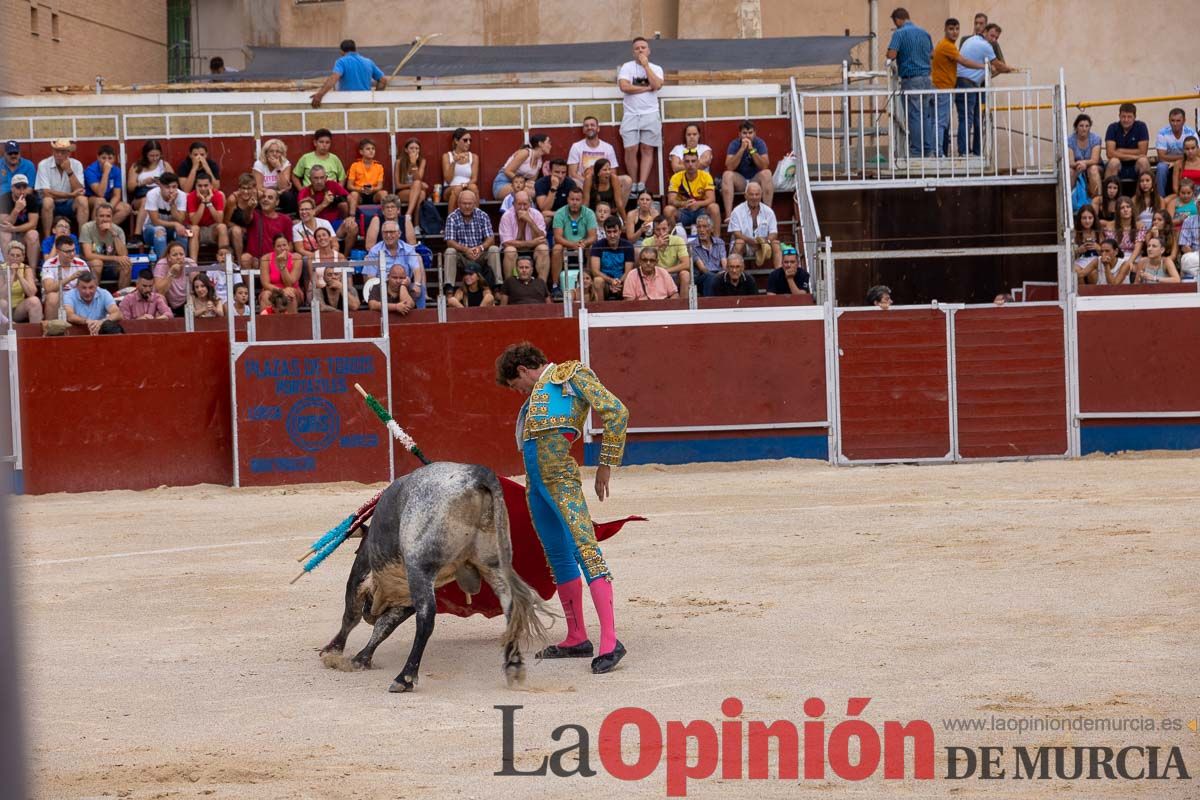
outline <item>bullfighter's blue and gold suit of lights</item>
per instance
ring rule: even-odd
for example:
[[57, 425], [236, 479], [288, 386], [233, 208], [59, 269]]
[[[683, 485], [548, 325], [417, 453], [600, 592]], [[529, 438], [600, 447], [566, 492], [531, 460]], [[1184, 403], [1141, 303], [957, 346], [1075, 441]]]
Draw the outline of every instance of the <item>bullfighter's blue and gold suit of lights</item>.
[[604, 429], [599, 459], [600, 465], [619, 466], [624, 449], [628, 412], [622, 402], [604, 387], [592, 371], [576, 360], [559, 364], [550, 364], [541, 375], [519, 415], [517, 425], [518, 445], [522, 451], [527, 479], [526, 497], [534, 524], [557, 584], [563, 584], [578, 578], [581, 569], [588, 584], [601, 577], [610, 577], [610, 572], [598, 545], [582, 489], [578, 467], [570, 451], [573, 440], [582, 435], [589, 407], [603, 419]]

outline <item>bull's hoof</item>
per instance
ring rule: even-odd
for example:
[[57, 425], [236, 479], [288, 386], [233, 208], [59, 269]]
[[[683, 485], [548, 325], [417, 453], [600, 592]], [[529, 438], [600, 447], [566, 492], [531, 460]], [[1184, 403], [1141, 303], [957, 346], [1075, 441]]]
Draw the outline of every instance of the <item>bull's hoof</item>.
[[371, 669], [371, 665], [372, 663], [370, 658], [364, 658], [357, 656], [349, 662], [353, 670], [367, 670]]
[[622, 643], [618, 640], [613, 651], [609, 653], [598, 656], [591, 661], [591, 671], [595, 674], [603, 674], [612, 671], [627, 652]]
[[516, 685], [524, 685], [526, 676], [526, 669], [524, 663], [510, 663], [505, 665], [504, 670], [508, 687], [512, 688]]
[[389, 687], [388, 691], [391, 693], [405, 693], [415, 691], [415, 683], [409, 680], [404, 676], [398, 676]]
[[342, 653], [345, 647], [334, 642], [331, 642], [319, 651], [319, 655], [323, 657], [328, 654], [337, 655]]

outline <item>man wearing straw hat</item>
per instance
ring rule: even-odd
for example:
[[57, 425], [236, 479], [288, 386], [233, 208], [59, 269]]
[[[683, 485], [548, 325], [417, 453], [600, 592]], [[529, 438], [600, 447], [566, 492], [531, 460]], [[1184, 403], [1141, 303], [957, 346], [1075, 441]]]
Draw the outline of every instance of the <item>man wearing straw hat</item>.
[[523, 342], [510, 345], [496, 361], [496, 383], [528, 396], [517, 417], [516, 435], [526, 470], [526, 497], [533, 523], [554, 576], [567, 625], [566, 639], [539, 652], [539, 658], [590, 658], [595, 651], [587, 633], [583, 611], [583, 585], [586, 580], [601, 626], [599, 653], [591, 660], [591, 671], [597, 675], [611, 671], [627, 652], [616, 636], [611, 572], [600, 550], [581, 484], [579, 469], [571, 453], [572, 442], [581, 435], [590, 409], [603, 420], [604, 429], [595, 481], [596, 496], [601, 502], [608, 496], [611, 468], [621, 463], [629, 412], [619, 399], [602, 385], [594, 373], [577, 360], [554, 364], [532, 343]]
[[70, 139], [62, 138], [51, 141], [52, 155], [41, 161], [37, 168], [35, 188], [42, 198], [41, 228], [43, 238], [48, 237], [55, 216], [76, 217], [76, 230], [80, 230], [88, 220], [88, 202], [85, 196], [84, 174], [81, 162], [71, 157], [74, 147]]

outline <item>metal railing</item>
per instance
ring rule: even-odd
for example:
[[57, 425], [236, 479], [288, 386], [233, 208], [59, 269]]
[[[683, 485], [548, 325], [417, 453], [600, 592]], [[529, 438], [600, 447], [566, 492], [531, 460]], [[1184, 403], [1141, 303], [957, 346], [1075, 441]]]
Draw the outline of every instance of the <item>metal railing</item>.
[[894, 76], [886, 86], [797, 93], [797, 116], [805, 146], [810, 185], [818, 189], [859, 188], [872, 185], [921, 186], [956, 184], [1052, 182], [1057, 181], [1061, 133], [1058, 86], [997, 87], [988, 82], [977, 88], [902, 90]]
[[805, 143], [804, 116], [795, 81], [792, 77], [790, 84], [792, 122], [791, 126], [792, 151], [796, 159], [796, 206], [799, 219], [800, 241], [806, 269], [810, 271], [810, 287], [814, 294], [814, 300], [819, 304], [824, 302], [823, 261], [818, 256], [821, 240], [821, 233], [813, 198], [807, 166], [809, 162]]

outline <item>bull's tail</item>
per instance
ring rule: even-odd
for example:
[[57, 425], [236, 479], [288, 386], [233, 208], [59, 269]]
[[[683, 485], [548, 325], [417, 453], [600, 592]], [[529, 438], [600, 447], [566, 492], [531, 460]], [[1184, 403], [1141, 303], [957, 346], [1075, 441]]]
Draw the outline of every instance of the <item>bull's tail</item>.
[[514, 570], [510, 527], [502, 487], [496, 474], [489, 469], [485, 487], [491, 493], [494, 528], [497, 536], [501, 576], [509, 588], [512, 600], [511, 611], [503, 639], [503, 645], [517, 644], [522, 647], [537, 648], [549, 643], [549, 629], [557, 615], [553, 610]]

